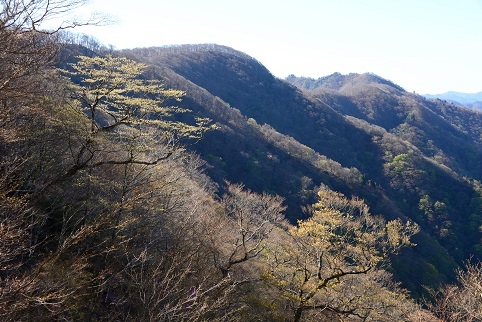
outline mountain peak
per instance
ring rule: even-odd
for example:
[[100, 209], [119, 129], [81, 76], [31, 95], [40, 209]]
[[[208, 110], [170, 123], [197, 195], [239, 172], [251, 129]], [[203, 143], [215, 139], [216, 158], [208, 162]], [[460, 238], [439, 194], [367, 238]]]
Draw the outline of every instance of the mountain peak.
[[301, 89], [311, 91], [319, 89], [330, 89], [339, 91], [343, 90], [376, 85], [386, 85], [400, 91], [405, 91], [403, 88], [390, 81], [387, 80], [373, 73], [365, 73], [361, 74], [355, 73], [351, 73], [344, 75], [338, 72], [333, 73], [333, 74], [316, 79], [307, 77], [296, 77], [295, 75], [291, 75], [286, 78], [287, 81]]
[[261, 64], [260, 62], [251, 56], [245, 53], [227, 46], [217, 44], [209, 43], [202, 44], [190, 44], [172, 45], [153, 47], [127, 49], [122, 52], [130, 52], [144, 57], [170, 55], [175, 54], [198, 53], [221, 53], [228, 54], [244, 59], [255, 61]]

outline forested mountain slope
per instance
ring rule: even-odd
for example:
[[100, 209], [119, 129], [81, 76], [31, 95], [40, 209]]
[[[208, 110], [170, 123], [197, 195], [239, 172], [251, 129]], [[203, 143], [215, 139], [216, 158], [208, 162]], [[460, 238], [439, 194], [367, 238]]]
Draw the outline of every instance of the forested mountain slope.
[[[479, 320], [482, 307], [477, 301], [482, 266], [480, 262], [481, 190], [477, 160], [480, 152], [480, 118], [452, 105], [427, 105], [415, 96], [405, 105], [405, 91], [375, 75], [334, 75], [326, 89], [312, 84], [308, 92], [272, 76], [258, 61], [236, 50], [216, 45], [191, 45], [118, 51], [103, 46], [90, 38], [64, 32], [78, 22], [45, 31], [40, 25], [50, 17], [76, 10], [83, 1], [10, 1], [0, 7], [0, 84], [0, 320], [4, 321], [307, 321], [441, 321]], [[473, 253], [475, 263], [465, 263], [466, 272], [453, 270]], [[449, 139], [448, 147], [438, 135], [445, 131]], [[420, 295], [431, 295], [428, 301], [416, 302]], [[429, 148], [419, 142], [433, 140]], [[415, 130], [418, 136], [406, 135]]]
[[[438, 161], [460, 172], [468, 171], [470, 176], [480, 179], [480, 160], [481, 152], [480, 148], [482, 131], [480, 126], [482, 117], [480, 113], [437, 100], [426, 100], [424, 97], [406, 92], [398, 86], [377, 76], [369, 74], [360, 75], [352, 74], [344, 76], [339, 74], [335, 74], [316, 80], [306, 80], [302, 78], [289, 77], [287, 80], [298, 86], [303, 90], [307, 90], [318, 99], [331, 99], [333, 92], [329, 89], [334, 89], [349, 101], [339, 102], [331, 102], [342, 114], [357, 117], [376, 125], [380, 126], [415, 145], [430, 157], [436, 157]], [[304, 83], [311, 84], [311, 90]], [[339, 87], [333, 87], [336, 82]]]
[[418, 279], [419, 284], [435, 284], [448, 278], [456, 264], [472, 256], [481, 256], [480, 232], [479, 228], [482, 224], [482, 211], [480, 206], [481, 152], [481, 114], [439, 101], [432, 101], [408, 92], [391, 82], [372, 74], [331, 75], [317, 80], [289, 77], [286, 81], [275, 78], [255, 59], [229, 48], [215, 45], [187, 45], [168, 48], [148, 48], [123, 51], [124, 55], [156, 66], [156, 77], [162, 78], [168, 85], [187, 91], [183, 104], [201, 115], [211, 118], [218, 124], [219, 130], [207, 134], [205, 138], [193, 147], [212, 166], [207, 172], [219, 183], [226, 179], [235, 182], [242, 182], [255, 191], [274, 192], [287, 198], [288, 216], [293, 220], [304, 216], [300, 209], [313, 195], [313, 189], [320, 184], [325, 184], [337, 191], [364, 198], [374, 211], [390, 218], [407, 216], [421, 225], [423, 232], [416, 237], [418, 246], [399, 257], [397, 269], [405, 282]]

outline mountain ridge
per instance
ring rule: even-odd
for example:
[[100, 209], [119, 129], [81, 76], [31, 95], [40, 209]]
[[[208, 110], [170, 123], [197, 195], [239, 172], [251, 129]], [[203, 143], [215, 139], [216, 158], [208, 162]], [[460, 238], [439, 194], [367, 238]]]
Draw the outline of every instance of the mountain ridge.
[[423, 96], [427, 98], [445, 100], [457, 104], [467, 107], [476, 109], [481, 111], [482, 107], [482, 92], [472, 93], [468, 93], [452, 91], [449, 91], [444, 93], [438, 94], [424, 94]]
[[[401, 218], [415, 220], [423, 229], [414, 241], [420, 246], [405, 251], [395, 259], [397, 275], [414, 294], [424, 294], [423, 285], [435, 285], [453, 279], [453, 269], [472, 255], [482, 256], [479, 227], [482, 223], [482, 214], [477, 207], [480, 196], [478, 185], [482, 178], [482, 114], [442, 101], [431, 100], [406, 91], [398, 85], [372, 74], [332, 74], [317, 81], [308, 79], [301, 86], [295, 75], [285, 80], [276, 78], [255, 58], [226, 47], [209, 44], [176, 47], [125, 50], [115, 53], [151, 65], [151, 71], [146, 77], [161, 79], [167, 86], [185, 91], [186, 95], [180, 104], [198, 116], [211, 118], [220, 130], [207, 133], [204, 139], [191, 148], [207, 162], [207, 174], [221, 187], [224, 181], [239, 182], [254, 191], [282, 195], [288, 206], [287, 216], [293, 222], [306, 216], [300, 208], [313, 203], [317, 187], [323, 185], [347, 195], [363, 198], [375, 213], [390, 219]], [[431, 272], [420, 276], [421, 271]]]
[[360, 83], [371, 84], [382, 84], [387, 85], [401, 91], [405, 91], [402, 87], [373, 73], [365, 73], [361, 74], [355, 73], [351, 73], [344, 75], [336, 71], [335, 73], [315, 79], [308, 77], [297, 77], [291, 73], [285, 80], [303, 90], [308, 90], [312, 91], [319, 88], [339, 90], [348, 85], [353, 86]]

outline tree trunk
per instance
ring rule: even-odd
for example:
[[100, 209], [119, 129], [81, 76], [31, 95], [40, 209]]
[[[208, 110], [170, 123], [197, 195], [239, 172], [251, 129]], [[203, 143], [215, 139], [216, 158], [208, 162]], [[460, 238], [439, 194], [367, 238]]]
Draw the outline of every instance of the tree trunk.
[[301, 318], [303, 310], [302, 306], [300, 306], [296, 309], [293, 321], [296, 322], [302, 321], [301, 320]]

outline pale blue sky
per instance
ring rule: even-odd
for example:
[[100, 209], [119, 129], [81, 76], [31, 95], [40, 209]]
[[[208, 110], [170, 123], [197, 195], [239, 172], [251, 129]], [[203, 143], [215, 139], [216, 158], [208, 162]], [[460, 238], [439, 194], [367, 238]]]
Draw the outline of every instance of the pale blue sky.
[[256, 58], [276, 76], [283, 78], [290, 74], [317, 78], [334, 72], [349, 73], [373, 72], [400, 85], [411, 92], [436, 94], [451, 90], [465, 92], [482, 92], [482, 0], [246, 0], [240, 1], [216, 0], [94, 0], [83, 11], [100, 11], [108, 14], [117, 20], [115, 24], [103, 27], [91, 27], [77, 30], [93, 35], [106, 45], [114, 45], [117, 49], [191, 43], [215, 43], [232, 47]]

